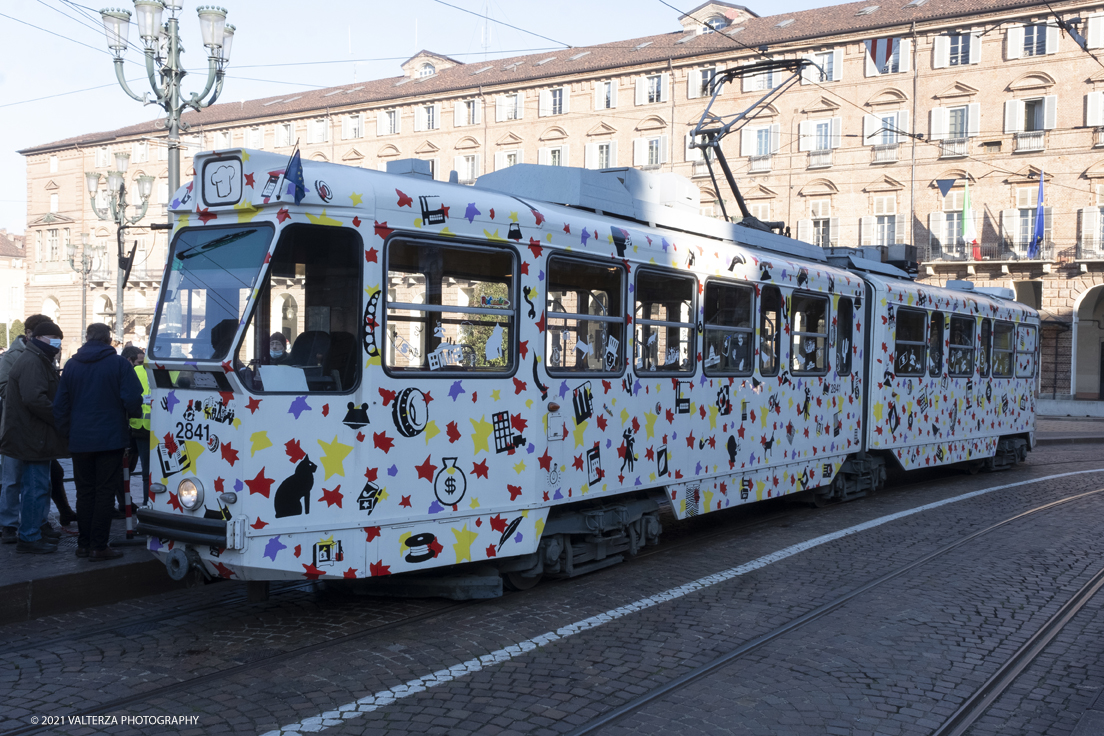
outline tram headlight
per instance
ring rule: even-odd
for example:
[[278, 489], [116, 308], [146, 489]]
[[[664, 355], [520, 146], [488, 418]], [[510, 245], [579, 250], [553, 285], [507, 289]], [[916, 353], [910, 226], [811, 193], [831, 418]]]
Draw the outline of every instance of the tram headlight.
[[180, 482], [178, 486], [177, 493], [180, 501], [184, 508], [190, 511], [202, 507], [204, 494], [202, 486], [198, 480], [186, 479]]

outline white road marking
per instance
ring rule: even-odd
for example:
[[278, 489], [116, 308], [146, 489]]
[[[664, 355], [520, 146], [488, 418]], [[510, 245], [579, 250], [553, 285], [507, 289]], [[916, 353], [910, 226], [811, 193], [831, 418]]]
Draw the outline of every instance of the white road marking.
[[979, 490], [892, 514], [790, 546], [740, 565], [633, 602], [481, 656], [451, 666], [364, 697], [313, 717], [267, 732], [262, 736], [277, 736], [307, 732], [318, 732], [429, 689], [522, 655], [543, 645], [595, 628], [633, 613], [673, 600], [749, 573], [821, 545], [923, 512], [997, 491], [1076, 475], [1104, 472], [1104, 468], [1058, 474]]

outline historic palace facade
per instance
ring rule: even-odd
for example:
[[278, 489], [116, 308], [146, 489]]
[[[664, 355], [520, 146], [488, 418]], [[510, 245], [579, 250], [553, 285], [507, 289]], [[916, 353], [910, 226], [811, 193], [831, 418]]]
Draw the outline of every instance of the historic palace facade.
[[[712, 1], [686, 14], [671, 33], [487, 62], [463, 63], [426, 51], [405, 62], [398, 77], [239, 103], [220, 104], [190, 116], [189, 152], [242, 146], [291, 153], [297, 140], [306, 158], [374, 168], [400, 158], [429, 159], [439, 180], [455, 171], [462, 183], [518, 162], [599, 168], [629, 166], [680, 173], [700, 185], [703, 212], [720, 217], [720, 200], [738, 215], [731, 192], [714, 190], [698, 153], [687, 137], [706, 105], [708, 81], [719, 71], [760, 60], [808, 57], [818, 66], [726, 142], [725, 150], [754, 216], [786, 222], [797, 237], [826, 246], [916, 244], [922, 279], [941, 282], [954, 277], [1016, 289], [1017, 298], [1043, 311], [1042, 397], [1104, 399], [1104, 216], [1104, 1], [1042, 3], [1019, 0], [894, 0], [867, 1], [763, 18], [741, 6]], [[150, 123], [25, 149], [28, 193], [26, 310], [53, 313], [70, 337], [79, 333], [81, 278], [70, 268], [66, 246], [85, 232], [108, 249], [88, 277], [89, 320], [114, 320], [115, 232], [92, 213], [83, 173], [113, 169], [115, 151], [131, 153], [127, 181], [148, 173], [158, 178], [145, 224], [164, 218], [167, 199], [165, 131]], [[166, 255], [165, 232], [134, 228], [125, 241], [138, 252], [125, 296], [126, 333], [141, 342], [150, 321]], [[727, 115], [742, 110], [786, 78], [777, 72], [724, 86], [715, 109]], [[1044, 243], [1037, 253], [1030, 252], [1040, 176], [1044, 179]], [[978, 244], [962, 241], [963, 217], [974, 220]], [[963, 208], [967, 181], [972, 208]], [[1086, 38], [1085, 50], [1068, 31]]]

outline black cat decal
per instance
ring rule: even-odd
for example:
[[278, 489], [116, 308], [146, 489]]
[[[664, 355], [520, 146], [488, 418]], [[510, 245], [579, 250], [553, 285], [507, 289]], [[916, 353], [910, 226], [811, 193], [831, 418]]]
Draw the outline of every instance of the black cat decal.
[[275, 517], [280, 518], [310, 513], [310, 495], [314, 482], [314, 473], [317, 469], [317, 465], [310, 460], [309, 456], [305, 456], [296, 467], [293, 475], [282, 481], [275, 494], [274, 501]]

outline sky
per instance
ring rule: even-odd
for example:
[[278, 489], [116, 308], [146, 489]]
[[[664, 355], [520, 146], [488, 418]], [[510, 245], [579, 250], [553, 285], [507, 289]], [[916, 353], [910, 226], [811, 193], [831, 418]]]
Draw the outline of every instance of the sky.
[[[399, 64], [423, 48], [468, 62], [522, 53], [601, 43], [679, 30], [678, 15], [701, 3], [682, 0], [572, 0], [404, 0], [400, 2], [377, 0], [221, 0], [220, 5], [228, 10], [227, 22], [237, 27], [221, 102], [236, 102], [301, 90], [400, 75]], [[98, 10], [74, 0], [6, 0], [0, 5], [0, 142], [0, 229], [22, 234], [26, 221], [26, 165], [18, 150], [90, 132], [105, 131], [157, 118], [161, 108], [131, 100], [117, 83]], [[206, 55], [201, 43], [195, 2], [184, 0], [181, 25], [184, 66], [199, 72], [185, 80], [185, 92], [200, 91], [206, 75]], [[824, 0], [754, 0], [744, 5], [760, 15], [771, 15], [833, 4]], [[149, 90], [140, 53], [133, 48], [127, 52], [126, 76], [136, 94]], [[136, 26], [132, 23], [129, 41], [140, 49]]]

